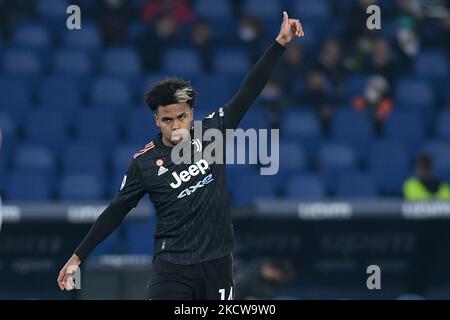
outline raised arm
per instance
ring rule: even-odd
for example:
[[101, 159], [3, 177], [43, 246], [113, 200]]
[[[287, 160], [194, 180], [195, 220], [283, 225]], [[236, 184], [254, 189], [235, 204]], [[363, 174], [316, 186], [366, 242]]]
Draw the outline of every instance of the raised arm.
[[236, 128], [240, 121], [251, 105], [260, 93], [270, 78], [277, 62], [283, 53], [287, 44], [296, 36], [303, 37], [304, 35], [301, 25], [298, 19], [289, 19], [287, 12], [283, 11], [283, 21], [278, 35], [275, 40], [249, 72], [239, 90], [229, 102], [225, 106], [225, 112], [228, 114], [226, 128]]

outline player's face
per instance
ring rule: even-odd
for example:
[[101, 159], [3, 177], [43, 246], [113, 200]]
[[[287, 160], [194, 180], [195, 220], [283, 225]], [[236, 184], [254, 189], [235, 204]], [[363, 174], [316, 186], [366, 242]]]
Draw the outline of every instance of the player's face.
[[158, 107], [155, 116], [155, 120], [158, 127], [160, 127], [162, 134], [164, 143], [174, 145], [178, 143], [177, 138], [174, 138], [174, 134], [184, 130], [189, 132], [191, 128], [191, 123], [193, 119], [193, 110], [188, 104], [184, 103], [180, 103], [178, 104], [174, 104], [163, 106]]

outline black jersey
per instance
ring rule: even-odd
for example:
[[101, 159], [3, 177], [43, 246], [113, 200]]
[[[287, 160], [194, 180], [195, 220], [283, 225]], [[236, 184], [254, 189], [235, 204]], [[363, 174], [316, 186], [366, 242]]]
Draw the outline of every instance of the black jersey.
[[[118, 226], [129, 211], [134, 207], [144, 195], [148, 194], [156, 209], [157, 221], [154, 246], [154, 255], [172, 263], [188, 265], [223, 257], [233, 250], [233, 230], [229, 204], [225, 171], [225, 164], [208, 163], [205, 159], [194, 160], [195, 150], [192, 154], [192, 163], [173, 164], [171, 158], [172, 148], [163, 144], [159, 133], [146, 147], [134, 155], [116, 198], [100, 216], [85, 238], [74, 253], [83, 260], [96, 245], [104, 239]], [[224, 133], [226, 129], [235, 129], [247, 110], [268, 81], [278, 59], [284, 51], [284, 47], [275, 41], [248, 74], [243, 84], [231, 101], [206, 118], [202, 120], [202, 131], [213, 128]], [[209, 142], [201, 141], [193, 144], [193, 149], [204, 149]]]
[[[155, 207], [157, 214], [157, 220], [154, 247], [154, 254], [164, 260], [178, 264], [194, 264], [222, 257], [230, 253], [233, 248], [233, 234], [228, 197], [224, 164], [209, 163], [201, 157], [196, 162], [195, 153], [199, 150], [203, 150], [211, 142], [198, 140], [191, 144], [191, 162], [176, 164], [172, 163], [171, 155], [173, 148], [163, 144], [162, 135], [158, 134], [147, 147], [137, 154], [131, 164], [124, 182], [124, 186], [120, 192], [126, 194], [131, 192], [130, 197], [141, 197], [143, 193], [147, 193]], [[226, 107], [221, 109], [202, 121], [202, 131], [214, 128], [224, 132], [227, 114]], [[195, 138], [192, 132], [190, 138]], [[134, 188], [127, 188], [132, 184]]]

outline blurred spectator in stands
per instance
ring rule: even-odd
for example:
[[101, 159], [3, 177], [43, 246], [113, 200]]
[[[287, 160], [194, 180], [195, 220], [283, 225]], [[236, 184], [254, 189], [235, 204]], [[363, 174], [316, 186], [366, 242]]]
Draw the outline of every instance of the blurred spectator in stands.
[[367, 55], [373, 49], [373, 42], [376, 34], [376, 30], [369, 30], [366, 26], [366, 19], [367, 15], [366, 11], [368, 6], [373, 4], [377, 4], [378, 0], [358, 0], [356, 4], [352, 8], [344, 21], [345, 25], [345, 28], [343, 33], [341, 42], [344, 47], [343, 49], [346, 53], [344, 62], [346, 69], [355, 72], [362, 72], [364, 67], [364, 60]]
[[264, 50], [266, 46], [266, 42], [264, 40], [264, 36], [262, 28], [261, 21], [256, 17], [245, 15], [240, 19], [238, 33], [238, 39], [240, 44], [246, 48], [250, 58], [252, 62], [256, 62]]
[[94, 9], [94, 15], [99, 23], [100, 24], [104, 40], [107, 45], [121, 44], [127, 41], [128, 27], [129, 22], [133, 20], [134, 16], [133, 7], [129, 0], [100, 0], [95, 2]]
[[344, 61], [344, 65], [347, 71], [361, 73], [365, 72], [365, 66], [367, 57], [371, 55], [374, 49], [376, 38], [375, 32], [368, 30], [362, 36], [355, 38], [351, 38], [354, 40], [347, 40], [352, 45], [348, 46]]
[[397, 0], [399, 11], [397, 15], [397, 31], [396, 36], [397, 40], [397, 44], [403, 57], [402, 57], [410, 68], [412, 61], [420, 49], [420, 21], [421, 23], [423, 9], [421, 5], [421, 1], [415, 0]]
[[273, 78], [282, 85], [283, 89], [288, 96], [294, 96], [299, 93], [295, 89], [296, 80], [305, 76], [306, 72], [306, 64], [304, 60], [303, 48], [300, 43], [293, 43], [289, 46], [288, 46], [278, 66], [274, 72]]
[[12, 28], [15, 23], [26, 20], [30, 20], [36, 16], [35, 0], [0, 0], [0, 28], [1, 36], [5, 39], [9, 40], [11, 33]]
[[296, 271], [294, 266], [290, 260], [284, 259], [269, 259], [252, 263], [237, 270], [236, 275], [236, 285], [235, 300], [268, 300], [273, 299], [276, 294], [276, 290], [282, 285], [294, 279], [296, 275]]
[[396, 65], [393, 61], [393, 57], [390, 45], [386, 39], [380, 38], [375, 41], [373, 49], [367, 69], [368, 73], [374, 74], [378, 74], [382, 76], [389, 81], [391, 85], [394, 79], [395, 80], [397, 73], [397, 69]]
[[405, 181], [403, 188], [404, 198], [407, 200], [416, 200], [420, 201], [429, 200], [450, 200], [450, 188], [448, 184], [435, 177], [433, 173], [433, 165], [431, 157], [426, 154], [420, 154], [417, 158], [415, 164], [415, 176]]
[[323, 71], [333, 85], [335, 91], [338, 97], [342, 97], [343, 95], [344, 71], [342, 59], [342, 49], [340, 43], [335, 39], [328, 39], [324, 44], [318, 59], [319, 70]]
[[178, 28], [181, 24], [190, 23], [194, 21], [194, 13], [188, 1], [182, 0], [148, 0], [142, 5], [141, 14], [142, 19], [146, 21], [153, 20], [157, 17], [162, 15], [169, 16]]
[[313, 107], [318, 113], [320, 117], [324, 130], [327, 132], [329, 128], [330, 121], [333, 115], [333, 94], [330, 89], [325, 75], [323, 71], [317, 70], [313, 70], [309, 72], [307, 77], [306, 86], [303, 96], [298, 101], [299, 104]]
[[272, 77], [267, 83], [260, 95], [257, 99], [257, 104], [263, 107], [266, 111], [269, 122], [272, 128], [280, 128], [282, 117], [285, 107], [289, 104], [287, 96], [286, 96], [280, 83]]
[[191, 36], [192, 44], [197, 48], [202, 60], [203, 70], [210, 72], [212, 71], [213, 45], [213, 31], [211, 27], [207, 21], [203, 20], [197, 20], [193, 25]]
[[363, 93], [353, 98], [352, 104], [354, 109], [361, 110], [367, 110], [371, 116], [374, 122], [375, 129], [379, 133], [382, 123], [388, 116], [392, 110], [393, 106], [393, 102], [391, 96], [391, 90], [388, 82], [384, 77], [377, 75], [369, 78]]
[[173, 45], [178, 35], [178, 28], [173, 18], [169, 15], [163, 15], [156, 18], [153, 22], [153, 24], [148, 26], [136, 39], [136, 47], [138, 48], [142, 63], [145, 71], [160, 71], [162, 55], [169, 45]]

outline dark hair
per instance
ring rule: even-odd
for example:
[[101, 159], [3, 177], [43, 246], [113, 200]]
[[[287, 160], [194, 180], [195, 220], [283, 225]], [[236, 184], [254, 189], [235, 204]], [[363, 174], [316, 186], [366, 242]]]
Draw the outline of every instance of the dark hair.
[[163, 106], [173, 104], [185, 102], [193, 109], [195, 103], [196, 91], [192, 87], [189, 81], [177, 78], [168, 78], [157, 83], [146, 93], [145, 102], [148, 105], [152, 111], [156, 111], [159, 106]]

